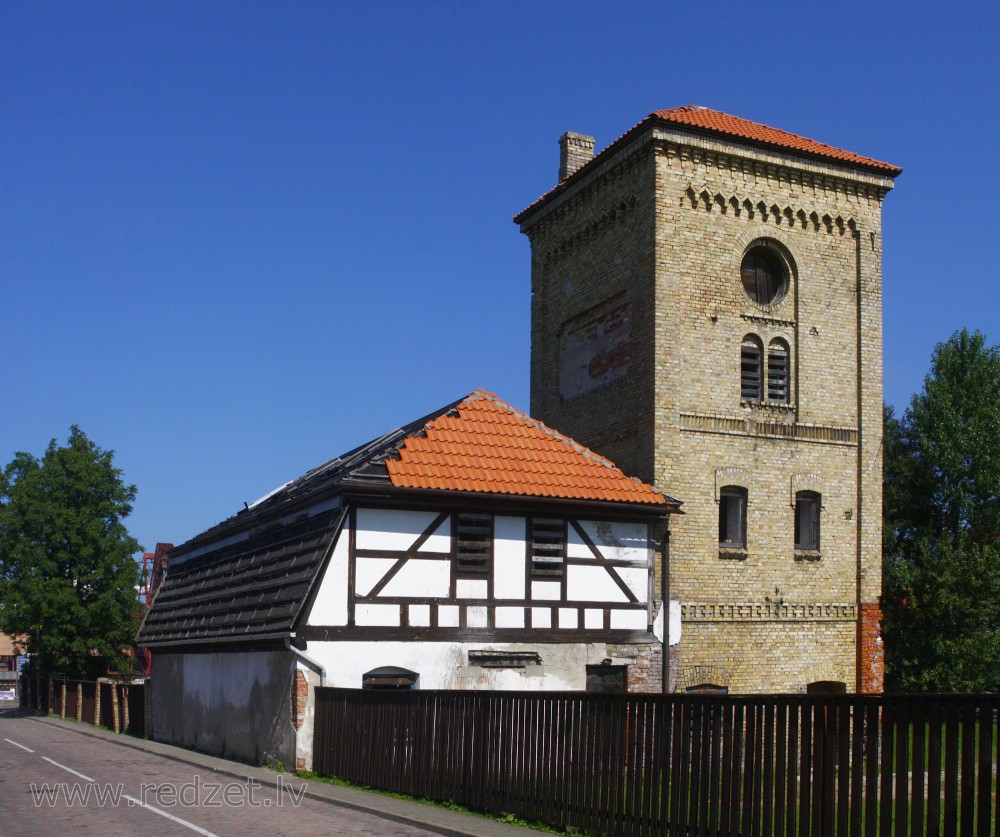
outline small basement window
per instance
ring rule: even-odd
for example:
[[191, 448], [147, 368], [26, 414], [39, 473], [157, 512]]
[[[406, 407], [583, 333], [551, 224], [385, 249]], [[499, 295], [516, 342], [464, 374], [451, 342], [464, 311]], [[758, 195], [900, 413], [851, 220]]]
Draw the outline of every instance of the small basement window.
[[532, 518], [529, 523], [529, 542], [531, 573], [533, 578], [544, 578], [561, 577], [563, 572], [565, 549], [565, 525], [563, 519], [547, 518]]
[[723, 695], [728, 694], [728, 687], [721, 685], [708, 682], [685, 687], [685, 693], [704, 694], [718, 694]]
[[476, 578], [488, 575], [492, 561], [493, 521], [491, 515], [478, 513], [460, 513], [455, 515], [454, 532], [454, 559], [456, 576], [466, 578], [471, 577]]
[[748, 494], [746, 489], [738, 486], [725, 486], [720, 490], [719, 505], [719, 543], [720, 549], [737, 550], [746, 550], [746, 523], [747, 501]]
[[847, 693], [846, 683], [839, 681], [818, 681], [807, 684], [806, 689], [806, 693], [810, 695], [841, 695]]
[[404, 669], [388, 667], [375, 669], [364, 674], [362, 678], [362, 690], [412, 690], [416, 688], [418, 674]]
[[483, 650], [468, 651], [468, 665], [489, 668], [524, 668], [528, 666], [537, 666], [542, 664], [540, 656], [537, 652], [530, 651], [524, 652], [514, 652]]

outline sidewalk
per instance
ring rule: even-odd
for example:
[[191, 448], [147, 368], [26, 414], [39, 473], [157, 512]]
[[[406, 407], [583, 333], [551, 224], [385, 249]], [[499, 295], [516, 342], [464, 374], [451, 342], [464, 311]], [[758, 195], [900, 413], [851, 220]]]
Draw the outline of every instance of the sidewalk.
[[[374, 815], [410, 826], [430, 830], [449, 837], [528, 837], [544, 833], [533, 829], [502, 823], [486, 818], [399, 799], [364, 790], [299, 779], [291, 774], [285, 774], [288, 785], [297, 789], [306, 784], [305, 795], [310, 798]], [[222, 759], [154, 741], [136, 738], [81, 724], [67, 722], [53, 716], [34, 715], [29, 718], [35, 722], [57, 725], [59, 729], [97, 738], [112, 743], [150, 753], [240, 780], [252, 778], [264, 784], [272, 783], [276, 774], [271, 770]]]

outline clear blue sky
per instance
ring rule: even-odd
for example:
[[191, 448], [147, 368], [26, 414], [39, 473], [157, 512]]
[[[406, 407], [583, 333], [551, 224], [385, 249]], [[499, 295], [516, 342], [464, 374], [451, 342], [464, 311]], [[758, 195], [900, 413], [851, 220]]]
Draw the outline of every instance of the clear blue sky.
[[905, 167], [884, 208], [885, 393], [901, 409], [920, 386], [934, 345], [962, 326], [981, 329], [991, 343], [1000, 342], [997, 278], [1000, 4], [995, 2], [830, 4], [626, 3], [421, 3], [6, 3], [0, 13], [0, 271], [3, 305], [0, 461], [23, 449], [36, 454], [75, 423], [106, 449], [140, 491], [129, 528], [149, 550], [159, 540], [181, 543], [292, 476], [481, 386], [526, 410], [529, 405], [529, 246], [510, 217], [556, 183], [559, 134], [569, 129], [595, 135], [600, 149], [654, 109], [700, 103]]

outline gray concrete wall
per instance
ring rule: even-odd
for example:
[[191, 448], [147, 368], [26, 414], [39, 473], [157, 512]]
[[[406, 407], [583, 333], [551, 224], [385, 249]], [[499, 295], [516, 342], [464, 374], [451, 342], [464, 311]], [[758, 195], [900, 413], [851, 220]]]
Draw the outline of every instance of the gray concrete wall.
[[296, 762], [296, 735], [291, 716], [291, 701], [295, 666], [293, 656], [285, 651], [241, 652], [192, 654], [155, 653], [150, 688], [149, 736], [153, 739], [255, 764], [274, 764], [280, 762], [292, 769]]

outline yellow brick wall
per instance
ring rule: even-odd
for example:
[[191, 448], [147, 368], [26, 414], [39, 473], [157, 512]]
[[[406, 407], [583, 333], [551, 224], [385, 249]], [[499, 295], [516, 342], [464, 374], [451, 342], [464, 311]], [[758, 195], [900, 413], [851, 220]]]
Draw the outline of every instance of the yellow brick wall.
[[[881, 203], [892, 182], [876, 175], [653, 127], [607, 159], [588, 168], [563, 194], [521, 224], [532, 244], [532, 414], [615, 460], [620, 466], [683, 501], [685, 514], [671, 521], [671, 596], [685, 604], [679, 665], [725, 668], [732, 691], [797, 691], [818, 680], [839, 680], [856, 689], [861, 605], [875, 603], [881, 592]], [[626, 293], [634, 315], [630, 363], [625, 376], [574, 398], [559, 393], [559, 334], [565, 323], [616, 293]], [[788, 406], [748, 405], [740, 401], [740, 343], [749, 332], [767, 342], [779, 336], [791, 347], [791, 397]], [[791, 269], [789, 292], [779, 303], [763, 309], [747, 298], [740, 281], [740, 263], [749, 245], [765, 238], [787, 254]], [[746, 555], [721, 558], [718, 546], [718, 489], [728, 483], [748, 489], [748, 533]], [[823, 495], [820, 556], [796, 556], [793, 546], [794, 491], [811, 489]]]

